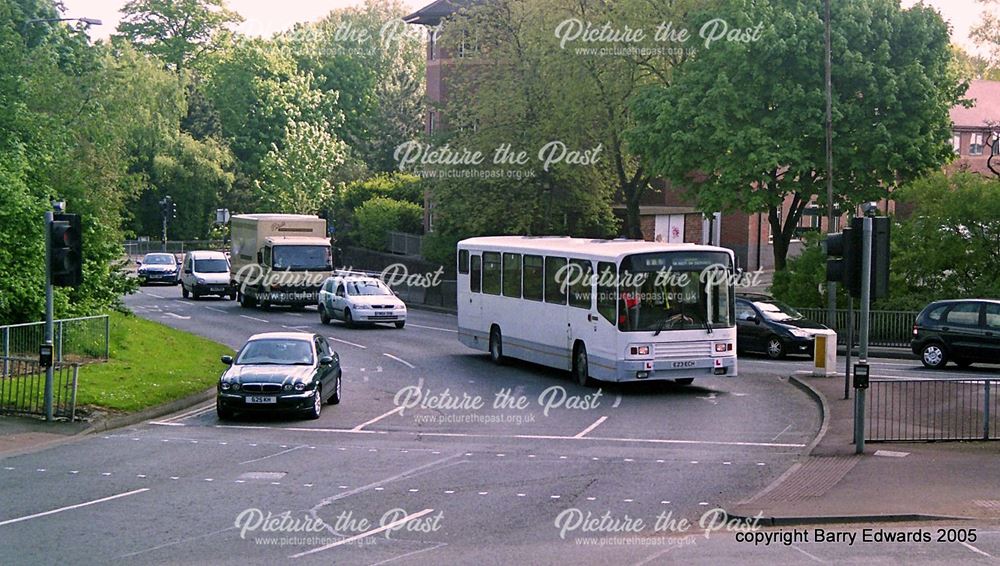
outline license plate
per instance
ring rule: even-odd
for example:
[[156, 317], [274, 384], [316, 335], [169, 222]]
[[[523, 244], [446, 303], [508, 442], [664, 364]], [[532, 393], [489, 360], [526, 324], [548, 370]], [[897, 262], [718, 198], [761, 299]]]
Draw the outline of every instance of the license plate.
[[251, 396], [246, 398], [246, 402], [249, 404], [276, 404], [276, 396]]
[[376, 312], [375, 315], [377, 317], [392, 317], [394, 313], [390, 312]]
[[224, 291], [224, 288], [222, 287], [213, 287], [209, 289], [214, 292], [220, 292]]

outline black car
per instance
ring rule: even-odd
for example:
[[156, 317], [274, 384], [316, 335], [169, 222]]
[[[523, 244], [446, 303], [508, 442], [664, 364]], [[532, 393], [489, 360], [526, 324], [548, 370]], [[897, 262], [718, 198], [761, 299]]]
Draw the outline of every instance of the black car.
[[141, 285], [146, 285], [152, 283], [161, 283], [171, 285], [177, 285], [179, 282], [179, 272], [177, 258], [172, 253], [150, 253], [145, 255], [142, 261], [137, 262], [137, 275]]
[[919, 356], [924, 366], [930, 368], [943, 368], [949, 360], [964, 368], [976, 362], [985, 363], [1000, 363], [1000, 300], [977, 299], [973, 300], [948, 300], [931, 303], [920, 312], [915, 321], [911, 343], [911, 350]]
[[737, 328], [737, 349], [741, 352], [759, 352], [767, 354], [771, 359], [780, 359], [789, 354], [813, 355], [815, 331], [827, 329], [824, 325], [805, 318], [793, 308], [769, 296], [744, 294], [737, 296], [735, 305]]
[[324, 403], [336, 404], [340, 403], [342, 372], [338, 354], [331, 349], [325, 337], [315, 334], [291, 332], [257, 334], [251, 337], [235, 357], [223, 356], [222, 361], [231, 367], [221, 376], [217, 390], [217, 414], [220, 419], [228, 419], [240, 412], [268, 412], [281, 411], [305, 413], [311, 419], [319, 418]]

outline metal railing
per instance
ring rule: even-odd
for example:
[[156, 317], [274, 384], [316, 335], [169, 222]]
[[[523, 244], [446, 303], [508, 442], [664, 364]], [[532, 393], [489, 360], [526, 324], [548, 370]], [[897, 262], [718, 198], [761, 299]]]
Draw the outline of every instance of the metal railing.
[[[68, 361], [109, 360], [110, 319], [108, 315], [63, 319], [53, 321], [53, 358], [58, 363]], [[0, 358], [37, 358], [40, 347], [44, 340], [44, 321], [11, 325], [0, 326]], [[7, 362], [0, 366], [0, 376], [10, 375]]]
[[[912, 328], [916, 318], [919, 313], [914, 311], [890, 311], [872, 310], [871, 314], [869, 334], [869, 345], [879, 347], [909, 347], [912, 334]], [[847, 309], [837, 309], [836, 314], [836, 324], [835, 329], [838, 335], [838, 344], [846, 345], [847, 333], [848, 313]], [[805, 317], [817, 322], [827, 324], [827, 310], [820, 308], [799, 308], [798, 311]], [[860, 326], [860, 312], [856, 310], [854, 318], [854, 336], [858, 337]]]
[[221, 240], [167, 241], [165, 250], [162, 241], [148, 241], [128, 240], [124, 244], [126, 255], [131, 256], [140, 256], [150, 253], [161, 252], [176, 253], [185, 253], [189, 251], [205, 250], [218, 251], [227, 250], [228, 246]]
[[[6, 369], [4, 374], [0, 379], [0, 413], [19, 415], [45, 415], [44, 393], [45, 389], [46, 372], [37, 359], [30, 359], [15, 357], [2, 357], [2, 363]], [[53, 416], [75, 420], [79, 364], [55, 364], [53, 368]]]
[[389, 231], [387, 236], [388, 240], [388, 249], [391, 253], [410, 256], [422, 256], [422, 244], [423, 236], [419, 235], [393, 231]]
[[872, 379], [868, 390], [865, 414], [865, 439], [871, 441], [994, 440], [998, 438], [1000, 403], [1000, 378], [966, 379]]

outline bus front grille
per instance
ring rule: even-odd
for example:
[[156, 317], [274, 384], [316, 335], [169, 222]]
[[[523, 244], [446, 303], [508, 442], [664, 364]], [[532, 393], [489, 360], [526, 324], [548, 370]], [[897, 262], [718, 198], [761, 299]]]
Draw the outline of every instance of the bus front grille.
[[712, 346], [711, 342], [683, 342], [679, 343], [658, 343], [654, 344], [654, 360], [668, 360], [710, 357], [712, 354], [711, 350]]

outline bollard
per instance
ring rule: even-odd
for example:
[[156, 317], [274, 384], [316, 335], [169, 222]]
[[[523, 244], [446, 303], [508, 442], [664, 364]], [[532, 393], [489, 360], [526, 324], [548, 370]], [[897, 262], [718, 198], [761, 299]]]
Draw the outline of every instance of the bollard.
[[835, 331], [826, 329], [815, 332], [814, 340], [814, 354], [813, 358], [814, 362], [813, 375], [821, 377], [830, 377], [836, 375], [836, 360], [837, 336]]

